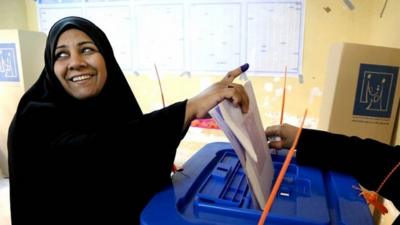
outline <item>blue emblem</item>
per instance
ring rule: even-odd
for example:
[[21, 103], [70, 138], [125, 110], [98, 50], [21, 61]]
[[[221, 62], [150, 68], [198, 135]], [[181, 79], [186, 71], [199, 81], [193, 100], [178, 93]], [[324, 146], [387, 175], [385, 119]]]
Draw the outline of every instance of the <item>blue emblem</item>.
[[390, 118], [391, 115], [393, 99], [395, 94], [399, 67], [388, 66], [382, 65], [360, 64], [360, 67], [354, 105], [353, 115], [372, 117]]
[[16, 49], [15, 44], [8, 44], [0, 43], [0, 81], [20, 82], [19, 81], [19, 77], [17, 60]]

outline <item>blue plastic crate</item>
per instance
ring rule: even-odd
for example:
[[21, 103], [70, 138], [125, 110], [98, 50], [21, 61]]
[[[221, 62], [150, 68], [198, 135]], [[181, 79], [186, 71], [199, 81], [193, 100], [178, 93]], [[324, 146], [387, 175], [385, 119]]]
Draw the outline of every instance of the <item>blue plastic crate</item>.
[[[194, 225], [220, 225], [225, 224], [236, 225], [257, 224], [262, 212], [255, 203], [245, 175], [238, 158], [229, 143], [218, 142], [206, 145], [185, 163], [183, 172], [175, 174], [172, 180], [172, 184], [156, 195], [148, 204], [141, 214], [141, 225]], [[332, 224], [349, 225], [374, 225], [372, 217], [365, 201], [352, 186], [357, 185], [357, 181], [347, 175], [331, 172], [324, 172], [315, 168], [297, 165], [294, 158], [288, 169], [267, 219], [266, 224], [315, 225], [328, 225]], [[272, 155], [273, 162], [277, 175], [284, 160], [284, 156]]]

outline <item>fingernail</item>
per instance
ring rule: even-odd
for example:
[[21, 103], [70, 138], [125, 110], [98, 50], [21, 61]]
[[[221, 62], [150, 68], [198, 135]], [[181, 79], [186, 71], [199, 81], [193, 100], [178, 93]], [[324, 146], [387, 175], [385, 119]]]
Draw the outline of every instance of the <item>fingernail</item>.
[[245, 64], [240, 67], [242, 72], [248, 71], [246, 70], [249, 68], [249, 64], [247, 63]]

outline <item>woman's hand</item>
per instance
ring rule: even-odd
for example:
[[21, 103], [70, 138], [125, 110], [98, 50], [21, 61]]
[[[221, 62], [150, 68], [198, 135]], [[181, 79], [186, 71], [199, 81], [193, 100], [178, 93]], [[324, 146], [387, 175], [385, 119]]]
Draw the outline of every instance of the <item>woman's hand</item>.
[[269, 142], [269, 147], [276, 149], [280, 149], [284, 148], [289, 149], [293, 144], [298, 128], [294, 126], [287, 124], [283, 124], [281, 125], [277, 125], [271, 126], [266, 128], [265, 133], [266, 137]]
[[208, 111], [222, 101], [226, 99], [231, 101], [235, 106], [240, 107], [243, 113], [247, 113], [249, 106], [249, 100], [247, 95], [242, 85], [238, 84], [232, 83], [235, 78], [248, 69], [248, 63], [243, 65], [227, 73], [227, 75], [219, 82], [215, 83], [199, 94], [188, 100], [186, 108], [185, 121], [185, 127], [187, 127], [193, 119], [198, 119], [203, 118], [208, 115]]

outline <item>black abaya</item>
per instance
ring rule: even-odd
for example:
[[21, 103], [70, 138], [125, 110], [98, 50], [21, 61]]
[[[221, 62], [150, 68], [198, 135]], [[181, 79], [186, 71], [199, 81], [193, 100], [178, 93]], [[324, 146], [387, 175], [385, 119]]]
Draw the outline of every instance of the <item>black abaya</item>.
[[[105, 34], [96, 26], [85, 19], [77, 17], [67, 17], [55, 23], [48, 35], [45, 52], [45, 67], [38, 80], [24, 95], [21, 100], [9, 130], [8, 144], [9, 156], [11, 212], [13, 225], [42, 224], [97, 224], [130, 225], [139, 224], [139, 216], [142, 209], [154, 193], [158, 191], [170, 181], [170, 173], [177, 146], [184, 134], [183, 129], [186, 105], [186, 101], [180, 102], [158, 111], [143, 115], [137, 102], [121, 70], [116, 61], [110, 44]], [[77, 100], [67, 94], [54, 74], [55, 49], [59, 36], [65, 31], [72, 28], [79, 29], [87, 34], [94, 42], [105, 59], [108, 77], [105, 86], [98, 96], [85, 100]]]

